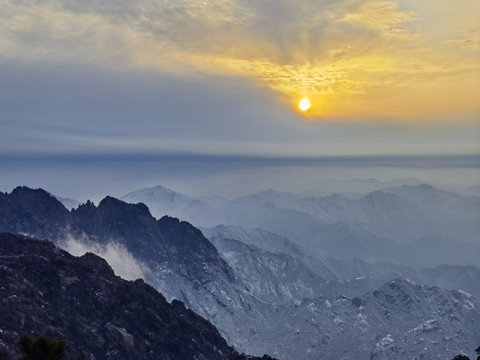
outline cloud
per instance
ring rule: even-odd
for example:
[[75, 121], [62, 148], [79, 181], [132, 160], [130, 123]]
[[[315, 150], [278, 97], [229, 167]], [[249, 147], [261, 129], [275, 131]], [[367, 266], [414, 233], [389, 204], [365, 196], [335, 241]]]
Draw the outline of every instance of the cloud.
[[[59, 155], [49, 157], [28, 155], [24, 157], [0, 157], [2, 163], [0, 190], [9, 192], [20, 184], [36, 188], [44, 188], [64, 197], [70, 197], [82, 201], [89, 199], [99, 201], [107, 195], [119, 197], [134, 190], [157, 185], [162, 185], [182, 193], [200, 195], [221, 195], [233, 198], [240, 195], [245, 195], [271, 188], [279, 190], [298, 192], [308, 190], [306, 185], [316, 179], [343, 179], [364, 178], [391, 179], [413, 176], [434, 184], [448, 185], [461, 183], [463, 187], [477, 185], [480, 174], [480, 164], [478, 155], [436, 156], [397, 155], [304, 157], [204, 156], [179, 154], [155, 155], [118, 155], [92, 154], [84, 156]], [[410, 144], [410, 148], [416, 148], [419, 144]]]
[[376, 1], [365, 2], [361, 4], [357, 10], [349, 13], [343, 18], [344, 21], [365, 26], [379, 33], [383, 36], [394, 38], [402, 38], [409, 39], [415, 35], [409, 27], [409, 23], [413, 22], [415, 19], [413, 12], [400, 11], [398, 2], [390, 1], [374, 0]]
[[[0, 72], [2, 76], [0, 89], [0, 154], [23, 154], [32, 158], [40, 154], [164, 154], [175, 153], [224, 155], [311, 156], [359, 154], [470, 153], [476, 150], [475, 123], [470, 124], [458, 115], [456, 127], [416, 123], [409, 127], [392, 125], [387, 122], [378, 123], [329, 121], [318, 122], [304, 121], [277, 100], [273, 94], [242, 78], [209, 75], [187, 78], [152, 70], [121, 70], [83, 64], [67, 64], [50, 61], [5, 60], [0, 57]], [[7, 178], [9, 170], [3, 165], [2, 179]], [[427, 106], [426, 97], [417, 99]], [[326, 86], [325, 97], [332, 95]], [[443, 104], [454, 99], [442, 99]]]
[[[278, 99], [294, 109], [299, 99], [306, 95], [312, 98], [313, 106], [308, 115], [314, 119], [364, 119], [369, 118], [438, 120], [464, 113], [474, 116], [477, 106], [475, 77], [479, 75], [478, 54], [458, 50], [475, 44], [475, 35], [461, 40], [462, 29], [474, 27], [475, 0], [464, 0], [462, 4], [404, 0], [393, 1], [379, 0], [341, 1], [311, 0], [292, 1], [284, 0], [218, 0], [214, 1], [186, 0], [160, 2], [151, 0], [132, 1], [16, 1], [2, 0], [0, 4], [0, 12], [4, 17], [0, 23], [0, 50], [8, 56], [26, 59], [54, 59], [62, 61], [101, 64], [111, 67], [152, 69], [185, 77], [192, 77], [207, 73], [248, 79], [273, 92]], [[464, 19], [464, 22], [451, 22], [450, 18]], [[432, 14], [439, 17], [431, 22]], [[439, 40], [434, 33], [442, 34]]]
[[480, 27], [474, 27], [462, 31], [462, 35], [459, 39], [455, 40], [451, 40], [451, 41], [464, 47], [472, 50], [476, 50], [480, 49]]
[[119, 276], [127, 280], [135, 280], [140, 278], [145, 279], [148, 272], [147, 266], [136, 260], [130, 252], [121, 244], [113, 241], [106, 244], [101, 244], [95, 243], [86, 239], [79, 239], [67, 234], [65, 240], [61, 242], [60, 241], [59, 246], [70, 253], [75, 256], [81, 256], [88, 252], [93, 253], [105, 259], [112, 268], [117, 276]]

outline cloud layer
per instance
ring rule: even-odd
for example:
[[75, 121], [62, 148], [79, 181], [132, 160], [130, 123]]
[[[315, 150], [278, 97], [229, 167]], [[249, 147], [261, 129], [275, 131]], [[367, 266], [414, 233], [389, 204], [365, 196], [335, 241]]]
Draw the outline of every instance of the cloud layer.
[[206, 2], [198, 0], [156, 1], [151, 0], [131, 1], [65, 1], [1, 0], [0, 5], [0, 53], [13, 58], [51, 60], [74, 63], [93, 64], [130, 69], [151, 69], [189, 77], [210, 74], [245, 78], [273, 92], [277, 98], [294, 109], [302, 96], [311, 97], [313, 106], [307, 117], [314, 119], [394, 119], [404, 121], [451, 121], [452, 117], [472, 118], [478, 108], [478, 89], [476, 79], [479, 73], [478, 13], [479, 7], [477, 0], [465, 0], [460, 3], [431, 1], [342, 0], [338, 1], [316, 0], [289, 1], [285, 0], [219, 0]]

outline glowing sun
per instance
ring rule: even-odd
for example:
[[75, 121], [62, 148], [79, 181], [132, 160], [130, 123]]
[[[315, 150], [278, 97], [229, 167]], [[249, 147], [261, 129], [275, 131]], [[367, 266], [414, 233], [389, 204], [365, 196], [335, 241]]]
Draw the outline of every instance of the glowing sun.
[[299, 105], [298, 105], [301, 111], [305, 112], [306, 111], [311, 108], [311, 104], [308, 98], [303, 98], [299, 103]]

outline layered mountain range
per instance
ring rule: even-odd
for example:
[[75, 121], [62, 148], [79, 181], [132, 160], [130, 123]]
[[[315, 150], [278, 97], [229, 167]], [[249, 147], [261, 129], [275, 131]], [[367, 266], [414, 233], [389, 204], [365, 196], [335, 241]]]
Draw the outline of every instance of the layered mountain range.
[[[229, 200], [217, 197], [194, 197], [175, 192], [160, 186], [139, 190], [123, 196], [123, 200], [133, 203], [144, 202], [156, 217], [160, 217], [166, 214], [182, 218], [197, 226], [207, 228], [223, 224], [252, 228], [261, 228], [289, 238], [309, 249], [344, 259], [358, 258], [368, 261], [387, 261], [411, 266], [466, 265], [477, 265], [480, 257], [480, 247], [478, 241], [480, 230], [480, 197], [463, 196], [428, 185], [406, 185], [399, 182], [380, 183], [372, 180], [349, 181], [348, 185], [369, 189], [380, 188], [371, 192], [356, 195], [335, 193], [321, 197], [270, 190]], [[413, 179], [404, 179], [408, 183], [412, 183]]]
[[[225, 226], [203, 230], [207, 236], [189, 223], [170, 217], [154, 218], [145, 204], [129, 204], [108, 196], [97, 205], [89, 202], [69, 211], [47, 191], [18, 187], [9, 194], [0, 194], [0, 230], [47, 238], [68, 249], [71, 243], [104, 247], [117, 244], [135, 260], [145, 280], [158, 290], [170, 301], [177, 299], [215, 325], [228, 342], [240, 351], [259, 355], [268, 353], [282, 359], [336, 358], [341, 359], [410, 359], [414, 356], [430, 358], [443, 354], [447, 357], [477, 346], [479, 315], [478, 304], [473, 296], [454, 289], [478, 293], [479, 268], [472, 266], [444, 266], [420, 269], [389, 263], [373, 263], [362, 260], [338, 259], [304, 247], [284, 237], [259, 229]], [[283, 218], [285, 228], [297, 226]], [[209, 202], [224, 203], [220, 198], [209, 198]], [[293, 210], [274, 208], [273, 213]], [[259, 207], [266, 209], [272, 206], [263, 204]], [[167, 197], [164, 206], [171, 206]]]
[[[11, 359], [19, 357], [18, 340], [20, 335], [44, 336], [67, 341], [67, 358], [84, 359], [200, 359], [228, 359], [235, 360], [260, 359], [238, 354], [233, 348], [229, 347], [213, 325], [190, 310], [186, 309], [182, 302], [175, 300], [171, 304], [158, 292], [142, 280], [127, 281], [117, 277], [104, 259], [90, 253], [77, 258], [55, 247], [53, 243], [10, 233], [0, 233], [0, 292], [2, 300], [0, 304], [0, 357]], [[266, 355], [262, 359], [272, 359]]]
[[269, 262], [286, 272], [290, 272], [292, 267], [299, 271], [312, 271], [317, 277], [316, 282], [319, 295], [344, 295], [355, 296], [377, 288], [386, 282], [396, 278], [400, 278], [422, 284], [437, 286], [448, 289], [462, 289], [480, 298], [478, 283], [480, 276], [480, 267], [474, 266], [443, 265], [431, 268], [426, 267], [418, 268], [386, 262], [367, 262], [361, 259], [347, 260], [339, 259], [303, 248], [287, 238], [274, 234], [262, 229], [248, 229], [240, 227], [220, 225], [216, 227], [202, 229], [203, 232], [217, 248], [220, 254], [233, 269], [237, 268], [237, 274], [246, 274], [245, 281], [253, 278], [247, 274], [258, 273], [265, 273], [269, 269], [267, 274], [259, 277], [264, 280], [270, 278], [269, 274], [274, 275], [277, 282], [284, 283], [280, 277], [282, 273], [275, 268], [269, 268]]

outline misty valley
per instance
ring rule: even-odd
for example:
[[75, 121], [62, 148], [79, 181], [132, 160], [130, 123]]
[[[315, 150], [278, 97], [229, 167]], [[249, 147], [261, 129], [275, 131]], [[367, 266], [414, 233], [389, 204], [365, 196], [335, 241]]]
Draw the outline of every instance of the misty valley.
[[447, 190], [414, 178], [389, 181], [366, 179], [317, 181], [311, 189], [295, 193], [271, 189], [230, 199], [218, 196], [191, 196], [160, 186], [134, 191], [118, 198], [107, 196], [97, 203], [58, 197], [44, 190], [21, 186], [0, 195], [0, 358], [17, 359], [21, 354], [17, 341], [21, 335], [66, 340], [67, 359], [278, 359], [282, 360], [335, 359], [450, 359], [461, 354], [472, 356], [480, 343], [480, 243], [480, 198], [476, 188]]

